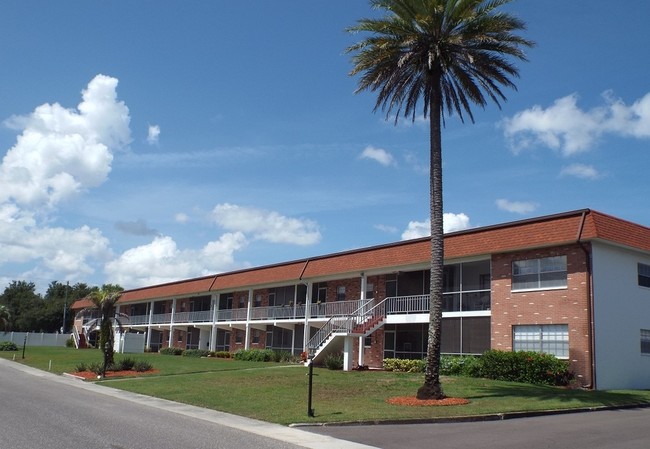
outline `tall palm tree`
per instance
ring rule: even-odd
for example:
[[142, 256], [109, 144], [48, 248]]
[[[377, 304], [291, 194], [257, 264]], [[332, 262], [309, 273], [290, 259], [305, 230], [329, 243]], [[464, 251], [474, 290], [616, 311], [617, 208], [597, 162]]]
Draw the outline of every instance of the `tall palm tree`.
[[472, 104], [484, 107], [490, 99], [500, 107], [500, 101], [506, 100], [501, 87], [516, 88], [510, 78], [519, 76], [518, 70], [508, 59], [527, 60], [522, 48], [534, 46], [533, 42], [516, 35], [517, 31], [525, 29], [525, 23], [508, 13], [497, 11], [499, 7], [508, 4], [512, 0], [370, 0], [372, 6], [386, 14], [382, 17], [362, 19], [347, 31], [369, 33], [365, 38], [345, 51], [352, 54], [353, 68], [350, 75], [360, 74], [357, 92], [365, 91], [378, 92], [374, 111], [385, 110], [387, 119], [394, 112], [396, 124], [400, 115], [415, 120], [420, 100], [424, 117], [429, 119], [430, 133], [430, 198], [431, 244], [430, 320], [424, 385], [416, 392], [419, 399], [444, 398], [439, 377], [441, 324], [442, 320], [443, 266], [444, 250], [443, 233], [442, 156], [441, 128], [445, 123], [445, 117], [456, 113], [464, 123], [464, 113], [473, 121]]
[[99, 347], [102, 349], [104, 357], [104, 367], [110, 366], [114, 364], [114, 336], [113, 327], [116, 325], [122, 333], [123, 327], [122, 320], [129, 317], [124, 314], [116, 314], [117, 303], [121, 296], [123, 288], [112, 285], [105, 285], [100, 289], [94, 289], [86, 298], [94, 305], [88, 309], [99, 311], [99, 317], [94, 323], [90, 321], [89, 325], [99, 324], [100, 330]]

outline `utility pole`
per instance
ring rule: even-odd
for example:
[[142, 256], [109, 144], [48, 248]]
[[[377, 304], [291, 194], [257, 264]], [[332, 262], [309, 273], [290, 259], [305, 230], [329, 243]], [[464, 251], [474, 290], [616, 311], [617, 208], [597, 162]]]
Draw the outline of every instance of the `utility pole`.
[[69, 286], [69, 281], [67, 281], [66, 285], [64, 301], [63, 317], [62, 330], [62, 334], [65, 334], [66, 326], [67, 303]]

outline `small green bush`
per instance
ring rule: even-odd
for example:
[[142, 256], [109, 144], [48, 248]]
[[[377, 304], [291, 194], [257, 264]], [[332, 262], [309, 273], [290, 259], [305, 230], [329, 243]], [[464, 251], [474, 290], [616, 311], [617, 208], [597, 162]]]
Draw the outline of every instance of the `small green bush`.
[[478, 374], [480, 370], [481, 364], [480, 357], [474, 356], [464, 356], [442, 355], [440, 363], [440, 375], [451, 375], [473, 377], [480, 377]]
[[275, 360], [275, 355], [273, 350], [269, 349], [255, 349], [243, 350], [244, 349], [236, 351], [233, 355], [233, 359], [244, 361], [269, 362]]
[[182, 349], [174, 347], [164, 347], [166, 348], [161, 348], [159, 351], [160, 354], [165, 355], [182, 355], [183, 351]]
[[232, 358], [232, 354], [228, 351], [218, 351], [214, 353], [214, 356], [218, 358], [225, 358], [229, 359]]
[[342, 370], [343, 366], [344, 358], [342, 353], [329, 353], [325, 358], [324, 363], [325, 367], [331, 370]]
[[136, 362], [134, 359], [127, 357], [115, 362], [115, 363], [112, 367], [114, 371], [127, 371], [132, 370]]
[[18, 349], [16, 344], [12, 342], [6, 341], [4, 342], [0, 342], [0, 351], [17, 351]]
[[83, 372], [88, 371], [88, 366], [83, 361], [75, 366], [75, 372]]
[[133, 366], [133, 370], [137, 372], [144, 372], [152, 370], [153, 368], [152, 364], [146, 361], [140, 360], [139, 360], [135, 362]]
[[384, 359], [383, 366], [384, 370], [388, 371], [401, 372], [412, 372], [410, 373], [424, 372], [425, 365], [426, 365], [424, 360], [405, 359], [391, 358]]
[[196, 357], [198, 358], [203, 357], [207, 357], [210, 355], [210, 351], [208, 350], [194, 349], [187, 349], [182, 352], [182, 356], [191, 357]]
[[70, 338], [66, 340], [66, 347], [70, 348], [75, 347], [75, 343], [73, 338]]
[[[95, 373], [95, 374], [99, 375], [103, 373], [103, 364], [98, 362], [94, 362], [89, 364], [88, 363], [86, 371], [90, 371]], [[108, 371], [110, 367], [107, 367], [107, 371]]]

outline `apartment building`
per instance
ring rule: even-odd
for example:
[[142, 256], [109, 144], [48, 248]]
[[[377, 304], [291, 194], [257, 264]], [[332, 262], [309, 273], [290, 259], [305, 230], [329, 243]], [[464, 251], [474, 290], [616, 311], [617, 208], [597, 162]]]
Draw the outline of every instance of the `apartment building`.
[[[601, 389], [650, 388], [650, 228], [589, 209], [585, 209], [446, 234], [442, 334], [442, 352], [446, 354], [480, 354], [489, 348], [509, 351], [528, 350], [550, 353], [569, 361], [581, 386]], [[425, 358], [429, 312], [429, 238], [424, 238], [359, 249], [125, 291], [119, 302], [119, 311], [129, 315], [128, 329], [146, 334], [146, 347], [154, 351], [167, 346], [227, 351], [245, 348], [270, 348], [299, 354], [306, 350], [317, 362], [330, 352], [343, 352], [345, 370], [360, 366], [381, 367], [384, 357]], [[78, 317], [79, 330], [83, 329], [83, 316]], [[83, 300], [74, 306], [83, 309]]]

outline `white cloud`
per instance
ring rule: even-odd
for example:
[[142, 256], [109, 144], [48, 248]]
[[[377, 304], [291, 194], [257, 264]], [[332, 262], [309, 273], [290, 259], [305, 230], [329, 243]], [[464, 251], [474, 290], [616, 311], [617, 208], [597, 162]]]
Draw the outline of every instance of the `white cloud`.
[[15, 204], [5, 203], [0, 206], [0, 264], [15, 263], [36, 262], [42, 270], [52, 274], [63, 273], [93, 274], [94, 270], [92, 262], [100, 262], [108, 259], [111, 255], [108, 241], [99, 230], [84, 226], [74, 229], [66, 229], [58, 227], [39, 226], [32, 213], [20, 210]]
[[84, 225], [69, 229], [53, 225], [54, 219], [51, 214], [59, 203], [88, 189], [99, 186], [106, 180], [111, 168], [113, 152], [121, 150], [130, 143], [129, 110], [123, 102], [117, 100], [117, 79], [98, 74], [82, 92], [82, 99], [76, 109], [67, 109], [56, 103], [39, 105], [29, 115], [13, 116], [3, 124], [19, 132], [14, 146], [7, 151], [0, 165], [0, 264], [17, 271], [29, 264], [29, 272], [23, 273], [13, 272], [12, 276], [29, 278], [36, 275], [36, 281], [55, 278], [78, 279], [92, 275], [96, 266], [113, 258], [108, 239], [99, 230]]
[[605, 105], [585, 112], [577, 106], [578, 96], [574, 94], [556, 100], [553, 105], [545, 109], [538, 105], [518, 113], [502, 122], [505, 136], [510, 140], [511, 146], [515, 153], [535, 145], [541, 145], [560, 151], [565, 157], [589, 150], [601, 136], [608, 133], [619, 136], [638, 138], [650, 138], [650, 93], [628, 106], [620, 99], [615, 98], [610, 91], [603, 93]]
[[560, 173], [561, 176], [571, 176], [583, 179], [595, 180], [601, 177], [600, 173], [591, 165], [577, 164], [573, 164], [563, 168]]
[[150, 125], [148, 128], [147, 142], [152, 145], [159, 143], [160, 127], [157, 125]]
[[168, 236], [158, 236], [151, 243], [133, 248], [126, 251], [117, 258], [106, 264], [105, 271], [110, 282], [119, 284], [128, 288], [158, 284], [220, 272], [233, 268], [234, 262], [234, 253], [245, 246], [247, 242], [245, 236], [241, 233], [226, 233], [217, 240], [209, 243], [199, 250], [180, 250], [174, 240]]
[[501, 210], [514, 213], [522, 214], [526, 214], [537, 210], [538, 204], [531, 202], [512, 201], [505, 199], [497, 199], [496, 202], [497, 207]]
[[[443, 232], [447, 233], [464, 230], [471, 227], [469, 217], [463, 213], [456, 214], [452, 213], [443, 213]], [[402, 234], [401, 238], [404, 240], [430, 236], [430, 219], [422, 222], [418, 221], [410, 221], [406, 229]]]
[[174, 220], [178, 223], [179, 223], [183, 224], [188, 222], [189, 221], [189, 217], [187, 214], [183, 213], [176, 213], [174, 217]]
[[75, 110], [66, 109], [56, 103], [40, 105], [28, 116], [14, 116], [4, 122], [7, 127], [22, 131], [15, 144], [4, 157], [0, 166], [0, 203], [12, 201], [23, 207], [38, 208], [45, 206], [51, 207], [83, 190], [100, 185], [106, 180], [111, 168], [113, 151], [121, 149], [130, 142], [129, 112], [124, 103], [116, 100], [117, 79], [98, 74], [82, 93], [82, 101]]
[[285, 217], [276, 212], [246, 207], [226, 203], [217, 205], [213, 210], [212, 218], [218, 225], [229, 231], [236, 231], [251, 234], [254, 239], [264, 240], [275, 243], [287, 243], [301, 245], [311, 245], [320, 242], [321, 235], [316, 222], [310, 220]]
[[367, 146], [363, 151], [359, 157], [362, 159], [368, 159], [373, 160], [379, 163], [384, 166], [388, 166], [395, 165], [396, 163], [393, 156], [390, 153], [383, 149], [372, 147], [374, 146]]
[[390, 233], [394, 233], [398, 232], [398, 229], [396, 227], [387, 225], [379, 224], [372, 226], [376, 229], [383, 232]]

